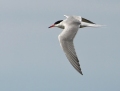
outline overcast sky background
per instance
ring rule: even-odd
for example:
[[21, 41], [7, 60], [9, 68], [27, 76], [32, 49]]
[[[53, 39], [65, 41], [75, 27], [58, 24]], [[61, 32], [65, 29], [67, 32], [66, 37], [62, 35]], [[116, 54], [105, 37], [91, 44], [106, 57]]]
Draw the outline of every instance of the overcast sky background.
[[[0, 91], [120, 91], [120, 27], [120, 0], [76, 0], [32, 0], [0, 0]], [[78, 73], [71, 65], [65, 56], [59, 44], [58, 37], [59, 33], [63, 30], [56, 28], [48, 29], [49, 26], [58, 20], [65, 19], [64, 14], [69, 15], [79, 15], [92, 21], [99, 24], [107, 25], [106, 27], [100, 28], [87, 28], [79, 29], [79, 31], [75, 38], [74, 43], [78, 57], [79, 58], [83, 74], [83, 76]]]

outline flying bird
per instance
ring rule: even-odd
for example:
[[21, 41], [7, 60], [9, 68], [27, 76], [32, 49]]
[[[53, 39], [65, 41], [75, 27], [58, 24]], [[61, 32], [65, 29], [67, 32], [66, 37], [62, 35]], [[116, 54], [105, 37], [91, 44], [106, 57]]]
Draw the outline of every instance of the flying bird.
[[59, 20], [54, 23], [54, 24], [49, 27], [49, 28], [56, 27], [63, 29], [63, 31], [59, 34], [58, 38], [60, 43], [60, 45], [62, 48], [67, 58], [73, 67], [82, 75], [83, 75], [82, 71], [81, 70], [80, 63], [79, 65], [79, 60], [76, 53], [73, 42], [73, 40], [79, 28], [88, 27], [100, 27], [101, 25], [96, 24], [91, 21], [80, 16], [71, 16], [63, 15], [67, 18], [63, 20]]

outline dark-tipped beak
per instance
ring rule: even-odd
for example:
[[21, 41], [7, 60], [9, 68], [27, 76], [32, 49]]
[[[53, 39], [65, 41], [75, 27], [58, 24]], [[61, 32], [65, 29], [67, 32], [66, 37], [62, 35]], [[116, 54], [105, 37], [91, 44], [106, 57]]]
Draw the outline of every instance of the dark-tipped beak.
[[54, 24], [49, 27], [47, 28], [51, 28], [55, 26], [55, 24]]

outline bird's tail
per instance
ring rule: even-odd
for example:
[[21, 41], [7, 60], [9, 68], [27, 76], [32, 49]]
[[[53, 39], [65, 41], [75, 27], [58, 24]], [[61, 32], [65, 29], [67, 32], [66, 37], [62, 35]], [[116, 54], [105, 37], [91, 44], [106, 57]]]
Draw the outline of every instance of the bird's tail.
[[106, 25], [101, 25], [93, 23], [95, 24], [93, 24], [91, 23], [81, 22], [81, 24], [80, 28], [85, 27], [97, 27], [95, 28], [100, 27], [102, 27]]
[[107, 25], [103, 25], [95, 24], [90, 24], [87, 26], [92, 27], [96, 27], [97, 28], [98, 27], [102, 27]]

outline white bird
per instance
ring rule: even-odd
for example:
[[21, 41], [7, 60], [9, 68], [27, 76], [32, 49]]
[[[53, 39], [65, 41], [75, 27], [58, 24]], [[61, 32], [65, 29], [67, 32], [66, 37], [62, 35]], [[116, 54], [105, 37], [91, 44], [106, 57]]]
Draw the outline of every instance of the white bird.
[[58, 37], [60, 44], [62, 48], [65, 53], [66, 56], [74, 68], [82, 75], [84, 74], [82, 73], [78, 58], [76, 53], [75, 50], [73, 42], [73, 40], [79, 28], [88, 27], [97, 27], [102, 26], [97, 24], [96, 24], [86, 19], [81, 17], [82, 16], [71, 16], [63, 15], [67, 18], [64, 20], [60, 20], [56, 22], [48, 28], [57, 27], [63, 29], [63, 30], [59, 36]]

